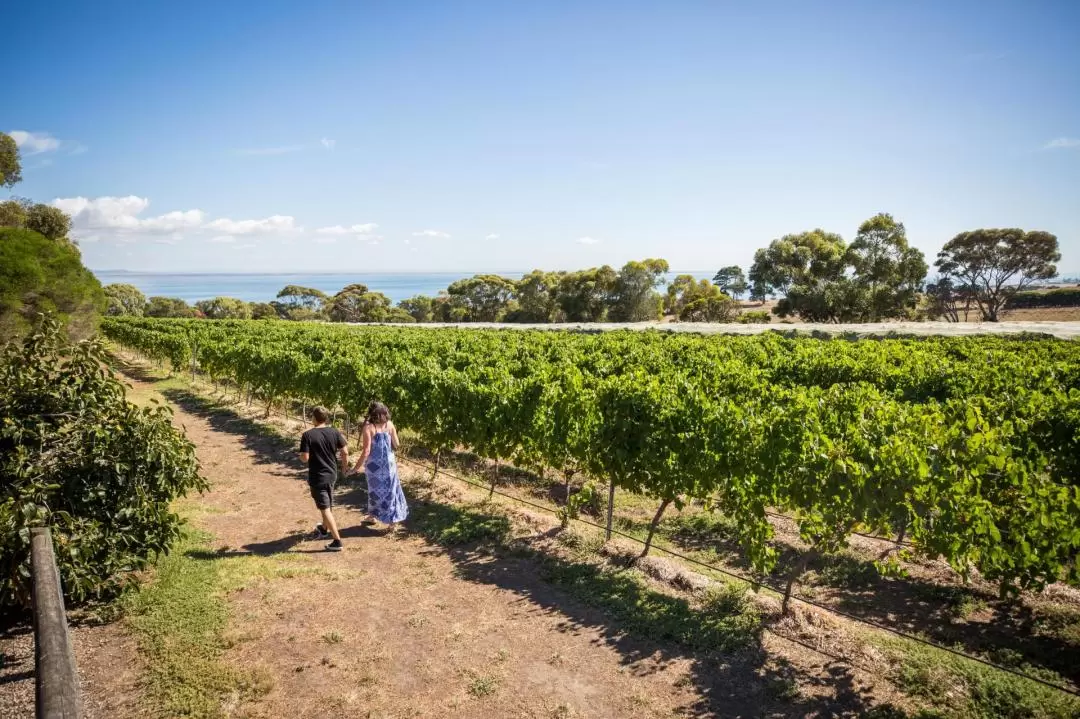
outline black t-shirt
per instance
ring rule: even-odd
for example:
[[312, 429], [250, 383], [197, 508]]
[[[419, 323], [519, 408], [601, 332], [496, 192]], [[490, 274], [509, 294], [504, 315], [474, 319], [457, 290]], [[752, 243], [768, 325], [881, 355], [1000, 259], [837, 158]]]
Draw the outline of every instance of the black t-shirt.
[[347, 444], [344, 435], [334, 427], [326, 426], [310, 429], [303, 433], [300, 446], [300, 453], [309, 453], [309, 484], [333, 484], [337, 477], [338, 468], [337, 453]]

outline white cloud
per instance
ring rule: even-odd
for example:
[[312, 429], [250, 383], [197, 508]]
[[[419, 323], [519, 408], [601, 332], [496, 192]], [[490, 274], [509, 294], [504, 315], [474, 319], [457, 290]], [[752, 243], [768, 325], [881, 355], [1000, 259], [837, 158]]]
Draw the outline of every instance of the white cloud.
[[334, 236], [330, 236], [323, 235], [314, 238], [314, 242], [321, 244], [337, 243], [338, 237]]
[[148, 199], [131, 195], [123, 197], [102, 197], [91, 199], [83, 197], [54, 199], [53, 205], [71, 215], [74, 229], [79, 230], [116, 230], [154, 234], [161, 233], [165, 234], [198, 228], [203, 224], [204, 215], [201, 210], [174, 211], [156, 217], [142, 218], [138, 217], [149, 205]]
[[155, 217], [143, 220], [140, 229], [156, 231], [168, 231], [177, 232], [184, 229], [193, 229], [202, 225], [204, 217], [202, 210], [195, 209], [186, 211], [174, 211]]
[[1044, 146], [1043, 150], [1058, 149], [1069, 149], [1080, 148], [1080, 139], [1069, 137], [1059, 137], [1049, 142]]
[[442, 239], [448, 239], [452, 237], [449, 233], [439, 230], [429, 229], [412, 233], [414, 237], [422, 237]]
[[304, 149], [304, 145], [290, 145], [288, 146], [281, 146], [261, 148], [252, 148], [236, 150], [237, 154], [254, 156], [287, 154], [300, 151]]
[[235, 220], [223, 218], [212, 221], [203, 226], [207, 229], [220, 232], [229, 235], [244, 234], [292, 232], [303, 230], [295, 224], [295, 218], [290, 216], [275, 215], [267, 218], [250, 220]]
[[599, 244], [602, 240], [588, 236], [584, 236], [577, 239], [577, 243], [585, 245], [592, 245]]
[[340, 225], [331, 226], [315, 229], [316, 234], [324, 235], [337, 236], [347, 235], [351, 234], [363, 236], [372, 235], [379, 226], [375, 223], [365, 223], [363, 224], [355, 224], [348, 227]]
[[248, 249], [256, 247], [256, 243], [243, 243], [245, 244], [238, 245], [237, 244], [236, 249]]
[[500, 234], [492, 233], [485, 236], [485, 240], [490, 241], [498, 240], [500, 238]]
[[47, 132], [31, 132], [20, 130], [14, 130], [7, 133], [14, 139], [16, 146], [20, 148], [26, 155], [32, 155], [44, 152], [50, 152], [59, 149], [61, 144], [59, 140]]
[[129, 242], [141, 235], [168, 236], [168, 240], [155, 240], [169, 245], [181, 240], [189, 232], [214, 232], [211, 242], [232, 242], [235, 235], [278, 234], [298, 233], [303, 231], [291, 216], [276, 215], [261, 219], [239, 220], [224, 218], [207, 221], [205, 213], [198, 209], [174, 211], [152, 217], [140, 217], [151, 203], [147, 198], [131, 195], [120, 197], [105, 196], [91, 199], [86, 197], [56, 198], [52, 204], [70, 215], [78, 238], [84, 242], [106, 239]]
[[336, 140], [324, 137], [320, 139], [320, 142], [324, 148], [329, 150], [334, 148], [335, 144], [336, 144]]

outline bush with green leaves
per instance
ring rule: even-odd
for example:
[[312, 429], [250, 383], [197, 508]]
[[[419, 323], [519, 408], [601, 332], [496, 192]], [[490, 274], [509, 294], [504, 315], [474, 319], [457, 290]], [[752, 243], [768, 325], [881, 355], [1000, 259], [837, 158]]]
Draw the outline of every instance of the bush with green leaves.
[[53, 314], [63, 322], [69, 335], [75, 338], [87, 337], [95, 331], [100, 313], [105, 308], [106, 299], [99, 281], [83, 264], [78, 247], [66, 240], [53, 240], [29, 229], [0, 228], [0, 344], [21, 337], [30, 331], [38, 317], [45, 313]]
[[29, 530], [36, 526], [51, 526], [64, 591], [71, 602], [110, 598], [155, 556], [166, 551], [181, 533], [181, 518], [171, 510], [173, 500], [191, 491], [204, 491], [206, 483], [199, 475], [194, 446], [172, 425], [170, 409], [163, 406], [138, 407], [127, 401], [123, 384], [105, 367], [106, 351], [98, 339], [69, 344], [55, 321], [47, 318], [22, 344], [10, 343], [0, 355], [0, 486], [0, 613], [29, 605]]
[[766, 310], [751, 310], [743, 311], [738, 317], [738, 321], [743, 324], [768, 324], [771, 320], [771, 314]]

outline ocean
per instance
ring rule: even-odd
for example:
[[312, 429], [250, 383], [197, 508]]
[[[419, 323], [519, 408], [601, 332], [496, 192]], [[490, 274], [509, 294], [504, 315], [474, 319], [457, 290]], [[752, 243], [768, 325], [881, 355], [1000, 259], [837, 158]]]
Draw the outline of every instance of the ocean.
[[[176, 297], [191, 303], [220, 296], [227, 296], [253, 302], [271, 301], [286, 285], [298, 285], [317, 289], [332, 295], [349, 284], [365, 284], [370, 290], [384, 293], [395, 303], [416, 295], [434, 296], [457, 280], [473, 276], [474, 272], [450, 273], [393, 272], [371, 273], [298, 273], [294, 274], [216, 273], [158, 273], [109, 270], [94, 272], [102, 284], [124, 283], [133, 285], [148, 297], [155, 296]], [[712, 278], [713, 272], [686, 272], [699, 278]], [[525, 273], [500, 273], [512, 279], [518, 279]], [[669, 273], [669, 279], [674, 277], [676, 273]]]
[[[102, 284], [125, 283], [133, 285], [148, 297], [157, 296], [176, 297], [191, 303], [220, 296], [227, 296], [253, 302], [266, 302], [274, 299], [279, 291], [287, 285], [296, 285], [318, 289], [328, 294], [334, 294], [349, 284], [364, 284], [371, 290], [385, 293], [394, 303], [419, 294], [433, 296], [456, 280], [471, 276], [475, 273], [360, 273], [338, 274], [322, 273], [270, 274], [240, 273], [159, 273], [116, 271], [96, 271], [96, 275]], [[507, 276], [518, 278], [521, 274]]]

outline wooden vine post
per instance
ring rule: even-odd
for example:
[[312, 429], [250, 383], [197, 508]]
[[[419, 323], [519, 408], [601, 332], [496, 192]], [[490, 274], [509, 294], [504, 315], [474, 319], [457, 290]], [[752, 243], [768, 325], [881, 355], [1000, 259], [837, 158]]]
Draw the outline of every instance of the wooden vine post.
[[613, 514], [615, 491], [615, 482], [614, 478], [609, 481], [607, 508], [605, 540], [610, 541], [612, 536], [613, 522]]
[[650, 550], [654, 535], [664, 512], [672, 501], [670, 498], [664, 498], [661, 503], [650, 525], [649, 531], [644, 546], [643, 550], [639, 557], [640, 558], [647, 556]]
[[500, 461], [497, 457], [495, 461], [494, 472], [489, 490], [488, 501], [493, 500], [494, 493], [498, 480], [500, 468]]

